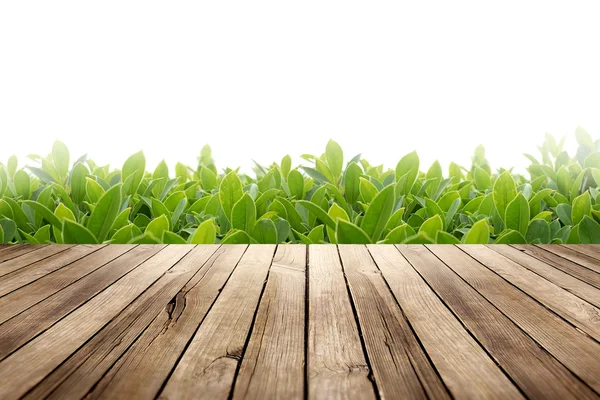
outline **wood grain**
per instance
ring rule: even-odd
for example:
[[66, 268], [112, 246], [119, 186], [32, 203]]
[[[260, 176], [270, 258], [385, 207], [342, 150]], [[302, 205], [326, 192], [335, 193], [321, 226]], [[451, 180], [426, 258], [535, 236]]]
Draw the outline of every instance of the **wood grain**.
[[525, 292], [592, 337], [600, 342], [600, 309], [561, 288], [548, 280], [505, 257], [500, 255], [484, 245], [471, 245], [460, 248], [465, 252], [484, 264], [490, 269]]
[[[369, 359], [380, 395], [384, 398], [425, 398], [429, 395], [436, 398], [449, 398], [443, 384], [421, 348], [410, 327], [365, 246], [338, 245], [343, 267], [355, 306]], [[458, 323], [454, 321], [459, 329], [467, 336]]]
[[567, 244], [563, 246], [565, 247], [578, 252], [586, 255], [599, 261], [600, 261], [600, 245], [596, 244], [583, 245], [579, 244]]
[[0, 343], [0, 360], [1, 360], [67, 315], [72, 311], [92, 298], [133, 269], [162, 249], [162, 247], [145, 245], [139, 246], [77, 282], [65, 289], [58, 292], [36, 305], [0, 325], [0, 335], [3, 339]]
[[0, 400], [75, 399], [171, 399], [188, 398], [233, 399], [324, 399], [469, 398], [600, 399], [600, 342], [597, 337], [600, 278], [600, 246], [474, 245], [310, 245], [214, 245], [22, 245], [0, 246]]
[[309, 284], [307, 371], [308, 379], [308, 397], [312, 399], [375, 399], [374, 387], [369, 379], [370, 369], [367, 363], [359, 335], [357, 324], [350, 301], [337, 248], [331, 245], [311, 245], [309, 249], [309, 264], [308, 268]]
[[305, 308], [307, 245], [287, 245], [278, 246], [252, 330], [250, 339], [242, 361], [233, 392], [233, 399], [304, 399]]
[[14, 353], [0, 364], [0, 375], [10, 384], [0, 386], [0, 398], [9, 398], [20, 397], [36, 385], [105, 325], [109, 322], [123, 309], [143, 292], [191, 249], [187, 246], [172, 245], [157, 254], [117, 282], [107, 288], [101, 293], [70, 314], [59, 322]]
[[532, 245], [510, 245], [513, 247], [554, 267], [570, 275], [599, 289], [600, 289], [600, 274], [562, 257], [539, 247]]
[[[389, 255], [387, 265], [394, 271], [403, 270], [402, 276], [398, 273], [396, 279], [401, 286], [408, 286], [414, 281], [421, 286], [429, 284], [431, 287], [498, 364], [514, 381], [528, 398], [537, 399], [564, 399], [568, 398], [589, 399], [597, 398], [594, 392], [521, 330], [510, 320], [458, 276], [424, 246], [404, 246], [400, 249], [421, 277], [407, 267], [393, 253]], [[474, 376], [482, 377], [475, 372], [461, 377], [467, 379]], [[447, 340], [441, 340], [435, 343], [453, 343]], [[375, 255], [385, 250], [377, 247]], [[462, 385], [471, 386], [465, 380]]]
[[13, 291], [64, 267], [104, 247], [106, 245], [77, 245], [39, 261], [13, 272], [0, 277], [0, 298]]
[[70, 285], [90, 273], [96, 270], [128, 251], [135, 247], [135, 245], [121, 245], [117, 246], [107, 246], [97, 251], [82, 259], [80, 259], [63, 268], [9, 294], [2, 298], [0, 302], [0, 324]]
[[242, 357], [245, 344], [275, 250], [274, 245], [256, 245], [248, 248], [229, 280], [199, 328], [160, 395], [160, 399], [195, 399], [200, 393], [207, 398], [216, 399], [227, 399], [231, 391], [238, 365]]
[[539, 344], [598, 393], [600, 393], [600, 375], [598, 371], [598, 359], [600, 359], [600, 344], [581, 332], [495, 273], [481, 264], [456, 246], [434, 245], [426, 245], [432, 252], [472, 287], [515, 323]]
[[[211, 301], [211, 293], [215, 297], [227, 278], [227, 271], [231, 271], [245, 249], [245, 245], [234, 246], [226, 249], [217, 245], [196, 246], [171, 269], [161, 277], [113, 320], [31, 392], [25, 397], [31, 399], [45, 398], [52, 399], [81, 398], [154, 398], [168, 375], [193, 332], [186, 336], [184, 332], [172, 333], [173, 327], [186, 321], [201, 318], [203, 309], [207, 309]], [[208, 288], [212, 281], [212, 292], [201, 290], [202, 297], [196, 295], [200, 287]]]
[[455, 398], [521, 398], [519, 391], [507, 378], [494, 362], [469, 334], [457, 319], [407, 261], [404, 257], [413, 263], [422, 263], [421, 256], [416, 249], [424, 247], [400, 246], [401, 254], [395, 246], [369, 246], [369, 250], [391, 288], [404, 312], [444, 382]]
[[600, 290], [572, 276], [514, 248], [509, 246], [502, 246], [490, 245], [489, 248], [496, 252], [526, 268], [531, 271], [536, 273], [549, 281], [597, 307], [600, 307]]
[[20, 256], [21, 255], [31, 252], [43, 247], [45, 247], [48, 245], [31, 245], [18, 244], [14, 245], [5, 245], [0, 251], [0, 264], [6, 261]]
[[543, 249], [558, 255], [566, 259], [574, 262], [600, 274], [600, 261], [594, 257], [591, 257], [578, 251], [572, 249], [565, 246], [541, 245], [535, 245]]
[[0, 263], [0, 277], [14, 272], [29, 265], [40, 261], [55, 254], [59, 253], [73, 246], [74, 245], [54, 245], [50, 246], [40, 245], [32, 251], [25, 252], [16, 257], [10, 259]]

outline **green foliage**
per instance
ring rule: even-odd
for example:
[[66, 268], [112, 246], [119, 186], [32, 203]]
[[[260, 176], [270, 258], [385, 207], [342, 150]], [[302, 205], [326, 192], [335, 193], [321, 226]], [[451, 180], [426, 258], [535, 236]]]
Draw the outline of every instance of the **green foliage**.
[[421, 172], [418, 154], [413, 151], [401, 157], [394, 170], [371, 164], [359, 155], [345, 160], [342, 147], [330, 140], [321, 155], [304, 154], [302, 165], [295, 165], [289, 155], [268, 166], [255, 164], [253, 177], [233, 169], [217, 170], [209, 146], [202, 147], [197, 166], [192, 168], [179, 163], [171, 174], [164, 160], [151, 172], [147, 171], [144, 153], [138, 152], [127, 159], [120, 170], [97, 164], [85, 156], [73, 161], [66, 146], [57, 140], [48, 156], [30, 155], [31, 164], [21, 167], [15, 156], [0, 165], [0, 243], [165, 243], [170, 244], [247, 243], [384, 243], [389, 244], [412, 243], [600, 243], [600, 143], [579, 127], [575, 134], [579, 147], [573, 157], [563, 150], [564, 138], [558, 141], [548, 133], [538, 156], [525, 155], [530, 161], [528, 176], [506, 169], [492, 170], [485, 157], [485, 148], [477, 146], [469, 168], [451, 162], [447, 174], [437, 161]]

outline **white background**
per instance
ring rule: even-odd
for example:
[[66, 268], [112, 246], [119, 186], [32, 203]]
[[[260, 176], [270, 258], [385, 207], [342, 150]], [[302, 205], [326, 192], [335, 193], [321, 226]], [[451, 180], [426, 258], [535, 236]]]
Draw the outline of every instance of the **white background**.
[[476, 144], [484, 144], [493, 167], [527, 165], [523, 152], [535, 153], [546, 132], [569, 137], [568, 149], [574, 151], [573, 131], [580, 124], [596, 139], [600, 137], [600, 22], [593, 2], [559, 1], [285, 1], [51, 1], [0, 1], [0, 160], [4, 162], [12, 154], [47, 153], [56, 137], [66, 142], [75, 158], [86, 152], [99, 163], [120, 166], [128, 155], [143, 148], [151, 170], [161, 158], [193, 164], [202, 144], [211, 144], [218, 167], [239, 166], [248, 171], [252, 158], [267, 164], [287, 154], [321, 153], [329, 137], [341, 142], [348, 158], [360, 152], [373, 163], [383, 163], [392, 168], [403, 154], [418, 149], [424, 170], [437, 157], [445, 165], [453, 159], [467, 166]]

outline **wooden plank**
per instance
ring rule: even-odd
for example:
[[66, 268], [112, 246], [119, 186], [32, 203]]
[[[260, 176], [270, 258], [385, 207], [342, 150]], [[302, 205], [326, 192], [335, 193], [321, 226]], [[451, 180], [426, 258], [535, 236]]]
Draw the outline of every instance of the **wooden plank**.
[[89, 301], [0, 363], [0, 374], [9, 384], [0, 386], [0, 399], [10, 399], [20, 397], [36, 385], [105, 325], [109, 322], [132, 301], [142, 293], [185, 255], [190, 250], [190, 246], [172, 245], [159, 252], [123, 278], [107, 288], [101, 293]]
[[600, 290], [533, 257], [524, 253], [519, 250], [509, 246], [505, 246], [489, 245], [488, 247], [507, 258], [536, 273], [549, 281], [597, 307], [600, 307]]
[[[509, 319], [465, 282], [424, 246], [403, 246], [399, 248], [418, 273], [411, 269], [398, 253], [394, 253], [381, 246], [374, 246], [371, 250], [378, 264], [386, 276], [393, 276], [394, 284], [390, 283], [391, 287], [406, 288], [418, 287], [420, 291], [427, 291], [430, 286], [461, 321], [468, 330], [521, 389], [528, 398], [555, 399], [578, 398], [596, 399], [594, 392], [521, 330]], [[452, 381], [457, 383], [463, 380], [462, 385], [467, 386], [477, 385], [479, 380], [484, 378], [475, 371], [465, 371], [466, 375]], [[454, 341], [443, 339], [432, 343], [448, 351], [449, 347], [453, 354], [462, 352], [461, 347]], [[415, 301], [414, 314], [419, 320], [424, 315], [430, 315], [429, 308]], [[409, 298], [411, 292], [405, 288], [403, 297]], [[468, 381], [474, 377], [478, 380], [473, 385]], [[476, 391], [474, 397], [484, 397], [484, 392], [479, 396]], [[408, 307], [404, 308], [411, 321]], [[462, 398], [463, 394], [456, 394], [455, 397]], [[432, 326], [437, 321], [432, 318]], [[432, 351], [427, 351], [433, 358]]]
[[66, 250], [75, 245], [57, 245], [47, 246], [43, 245], [36, 247], [33, 251], [29, 251], [19, 255], [18, 257], [12, 258], [1, 263], [0, 264], [0, 277], [13, 272], [51, 256]]
[[593, 271], [600, 273], [600, 263], [597, 259], [584, 254], [574, 250], [562, 245], [535, 245], [541, 248], [580, 265]]
[[308, 386], [308, 399], [375, 399], [374, 387], [369, 378], [370, 370], [366, 360], [348, 293], [337, 248], [331, 245], [312, 245], [308, 247], [309, 258], [308, 273], [309, 277], [308, 330], [307, 366]]
[[78, 245], [65, 250], [37, 262], [6, 275], [0, 277], [0, 297], [37, 280], [49, 274], [98, 250], [107, 245]]
[[34, 245], [16, 244], [13, 245], [5, 245], [0, 252], [0, 263], [4, 262], [11, 259], [38, 249], [48, 245]]
[[[450, 398], [439, 377], [420, 346], [411, 329], [365, 246], [349, 245], [339, 245], [338, 247], [349, 289], [354, 303], [367, 353], [379, 393], [382, 398], [405, 398], [424, 399], [428, 397]], [[456, 326], [467, 336], [469, 336], [455, 319]], [[493, 363], [488, 359], [493, 368]]]
[[34, 282], [22, 288], [3, 297], [0, 303], [0, 324], [11, 318], [82, 278], [86, 275], [94, 271], [128, 251], [135, 247], [135, 245], [122, 245], [116, 246], [113, 245], [104, 247], [84, 258], [78, 260], [61, 269]]
[[600, 245], [596, 244], [564, 244], [566, 245], [561, 245], [570, 249], [586, 255], [599, 261], [600, 261]]
[[83, 304], [136, 267], [159, 251], [162, 247], [149, 245], [139, 246], [77, 282], [67, 288], [56, 293], [45, 300], [0, 325], [0, 335], [4, 340], [0, 341], [0, 361], [40, 333], [47, 329], [72, 311]]
[[600, 342], [600, 310], [589, 303], [568, 292], [555, 284], [505, 257], [482, 245], [470, 245], [459, 247], [465, 252], [502, 277], [528, 294], [553, 311]]
[[[154, 398], [208, 309], [216, 297], [247, 246], [243, 245], [222, 246], [216, 245], [196, 246], [182, 259], [87, 343], [30, 392], [24, 399], [107, 398]], [[187, 325], [188, 331], [177, 330], [180, 325]]]
[[[367, 246], [374, 259], [429, 356], [454, 398], [521, 398], [519, 391], [510, 381], [487, 354], [469, 334], [457, 319], [429, 287], [394, 246], [378, 246]], [[419, 254], [412, 251], [412, 247], [401, 246], [401, 249], [406, 258], [418, 259]]]
[[242, 357], [245, 344], [275, 250], [275, 245], [255, 245], [249, 247], [219, 296], [199, 328], [168, 381], [160, 397], [164, 399], [195, 399], [201, 392], [203, 397], [214, 399], [227, 399], [230, 394], [239, 362]]
[[511, 245], [511, 246], [556, 268], [593, 286], [600, 289], [600, 274], [571, 261], [561, 257], [553, 253], [539, 247], [532, 245]]
[[468, 255], [457, 247], [444, 245], [426, 245], [432, 252], [471, 286], [557, 359], [597, 392], [600, 393], [600, 373], [598, 373], [598, 361], [600, 357], [600, 344], [578, 330], [537, 302], [522, 291], [515, 287]]
[[247, 348], [244, 354], [234, 388], [233, 399], [304, 399], [305, 308], [307, 245], [287, 245], [278, 247], [269, 274], [268, 280], [260, 303]]

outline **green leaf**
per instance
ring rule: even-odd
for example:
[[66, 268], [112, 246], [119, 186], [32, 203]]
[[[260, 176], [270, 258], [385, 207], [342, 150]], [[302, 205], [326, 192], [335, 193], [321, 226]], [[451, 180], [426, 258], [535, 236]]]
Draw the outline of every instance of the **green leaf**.
[[25, 199], [29, 199], [30, 193], [30, 178], [28, 174], [23, 170], [18, 170], [14, 176], [14, 184], [17, 196]]
[[281, 162], [282, 177], [283, 176], [286, 180], [291, 169], [291, 163], [292, 161], [290, 155], [285, 155], [287, 156], [284, 156]]
[[404, 195], [409, 194], [414, 184], [419, 172], [419, 158], [415, 150], [402, 158], [397, 165], [396, 168], [395, 174], [398, 185], [398, 195]]
[[53, 143], [52, 154], [53, 161], [55, 168], [59, 175], [63, 180], [67, 175], [69, 170], [70, 160], [70, 156], [69, 151], [65, 144], [58, 140]]
[[221, 244], [251, 244], [252, 242], [251, 238], [250, 238], [246, 232], [238, 230], [233, 230], [222, 240]]
[[50, 243], [50, 230], [51, 226], [49, 225], [44, 225], [34, 234], [34, 238], [37, 242], [41, 244]]
[[594, 150], [595, 146], [593, 141], [590, 135], [586, 130], [581, 127], [577, 127], [575, 133], [576, 139], [579, 145], [588, 147], [590, 150]]
[[121, 184], [118, 184], [109, 189], [100, 199], [96, 205], [87, 223], [87, 227], [94, 236], [101, 242], [105, 240], [119, 212], [121, 203]]
[[332, 172], [328, 166], [324, 161], [320, 159], [316, 159], [315, 162], [316, 170], [321, 174], [326, 177], [326, 180], [332, 183], [337, 183], [336, 177], [334, 176]]
[[302, 200], [296, 201], [296, 203], [306, 208], [310, 212], [316, 215], [316, 217], [324, 223], [329, 227], [336, 229], [336, 222], [321, 208], [315, 204], [309, 201]]
[[52, 186], [53, 190], [57, 192], [60, 198], [70, 210], [74, 213], [76, 213], [76, 209], [68, 194], [65, 191], [59, 184], [53, 183]]
[[202, 188], [209, 191], [210, 191], [217, 188], [218, 182], [216, 174], [210, 169], [202, 166], [200, 175]]
[[447, 232], [442, 231], [438, 231], [436, 235], [435, 242], [438, 244], [459, 244], [460, 240], [451, 234]]
[[[28, 233], [32, 232], [33, 228], [27, 216], [19, 204], [11, 198], [6, 197], [0, 201], [0, 205], [3, 202], [8, 204], [11, 209], [12, 213], [12, 219], [17, 225], [17, 227]], [[6, 208], [4, 206], [0, 206], [0, 209]]]
[[419, 229], [418, 233], [426, 234], [429, 238], [434, 239], [438, 231], [443, 230], [443, 221], [440, 215], [436, 215], [426, 220], [425, 220]]
[[343, 166], [343, 151], [339, 144], [332, 140], [330, 140], [326, 147], [326, 157], [328, 166], [331, 172], [335, 178], [340, 178]]
[[[333, 203], [329, 210], [328, 209], [328, 214], [331, 218], [337, 225], [337, 220], [340, 219], [347, 221], [349, 221], [349, 217], [345, 210], [338, 205], [337, 203]], [[330, 242], [334, 244], [337, 243], [335, 237], [335, 229], [327, 225], [327, 231]]]
[[481, 219], [475, 223], [463, 237], [462, 242], [466, 244], [488, 244], [490, 235], [489, 226], [486, 219]]
[[132, 239], [127, 243], [131, 244], [160, 244], [160, 239], [155, 237], [153, 234], [149, 233], [145, 233]]
[[527, 243], [525, 237], [519, 232], [514, 230], [508, 229], [502, 233], [498, 236], [494, 242], [494, 244], [523, 244]]
[[390, 185], [382, 190], [373, 200], [368, 209], [364, 217], [360, 226], [371, 239], [373, 243], [377, 242], [381, 236], [393, 211], [395, 204], [395, 189], [393, 185]]
[[367, 244], [372, 243], [368, 235], [359, 227], [347, 221], [340, 219], [337, 221], [336, 236], [337, 243], [342, 244]]
[[142, 235], [141, 229], [134, 224], [129, 224], [117, 230], [111, 238], [110, 243], [113, 244], [124, 244], [128, 243], [134, 238]]
[[282, 243], [286, 241], [288, 238], [290, 234], [290, 226], [289, 222], [283, 219], [279, 218], [275, 223], [277, 231], [277, 239], [278, 243]]
[[572, 217], [571, 217], [573, 225], [576, 225], [583, 220], [584, 216], [591, 216], [591, 202], [590, 195], [588, 191], [579, 196], [574, 199], [572, 203]]
[[208, 219], [198, 226], [197, 230], [188, 238], [188, 243], [193, 244], [214, 244], [216, 241], [216, 231], [213, 219]]
[[22, 202], [32, 208], [44, 218], [48, 222], [58, 229], [62, 229], [62, 221], [54, 215], [54, 213], [42, 204], [35, 201], [26, 200]]
[[290, 191], [290, 195], [296, 199], [300, 200], [304, 199], [304, 178], [302, 174], [297, 170], [293, 170], [289, 172], [288, 179], [288, 186]]
[[8, 176], [12, 178], [15, 174], [18, 167], [18, 161], [17, 157], [14, 155], [8, 159], [7, 166], [7, 170]]
[[580, 242], [583, 244], [600, 244], [600, 224], [591, 218], [587, 215], [584, 215], [578, 227], [578, 231]]
[[506, 221], [506, 210], [509, 204], [517, 195], [516, 185], [514, 180], [509, 171], [506, 171], [500, 175], [494, 183], [493, 192], [493, 202], [499, 214], [503, 221]]
[[55, 178], [43, 170], [39, 168], [28, 166], [26, 167], [43, 182], [51, 183], [52, 182], [56, 182]]
[[412, 227], [405, 223], [391, 230], [386, 236], [383, 242], [385, 244], [399, 244], [411, 236], [415, 235], [415, 231]]
[[87, 177], [86, 180], [86, 190], [87, 196], [91, 203], [96, 205], [105, 192], [104, 188], [98, 183], [94, 179]]
[[550, 242], [550, 229], [549, 225], [545, 220], [539, 219], [535, 219], [530, 222], [525, 238], [526, 238], [527, 243], [537, 243], [546, 244]]
[[255, 204], [251, 197], [248, 193], [245, 193], [240, 200], [236, 202], [232, 210], [231, 223], [233, 228], [245, 231], [247, 233], [251, 234], [253, 233], [256, 220], [256, 209]]
[[430, 238], [427, 234], [423, 232], [420, 232], [404, 240], [401, 244], [433, 244], [434, 240]]
[[311, 232], [307, 235], [311, 242], [317, 244], [323, 242], [324, 242], [324, 225], [318, 225], [310, 231]]
[[345, 171], [344, 183], [344, 187], [345, 195], [347, 201], [350, 205], [354, 205], [359, 198], [360, 194], [360, 176], [362, 173], [362, 169], [357, 163], [353, 162], [348, 165]]
[[186, 240], [177, 234], [173, 232], [168, 231], [164, 231], [163, 234], [162, 239], [162, 243], [165, 244], [187, 244]]
[[92, 232], [82, 225], [70, 220], [66, 219], [63, 223], [62, 231], [64, 243], [67, 244], [98, 244], [98, 240]]
[[375, 185], [368, 180], [362, 177], [359, 177], [359, 189], [361, 197], [363, 201], [368, 204], [372, 202], [379, 192]]
[[176, 191], [169, 195], [169, 196], [164, 202], [165, 207], [172, 213], [183, 199], [186, 199], [186, 195], [184, 191]]
[[523, 235], [525, 235], [528, 228], [530, 217], [530, 211], [529, 204], [523, 195], [520, 192], [508, 205], [506, 211], [506, 227], [518, 231]]
[[220, 186], [219, 195], [220, 202], [226, 217], [231, 221], [232, 215], [232, 211], [234, 204], [240, 200], [244, 194], [242, 184], [240, 179], [236, 173], [232, 171], [225, 176], [222, 181]]
[[169, 230], [169, 219], [164, 214], [159, 217], [154, 219], [147, 225], [144, 233], [148, 233], [152, 234], [155, 238], [162, 238], [164, 232]]
[[131, 207], [127, 207], [118, 214], [111, 228], [111, 232], [113, 230], [117, 230], [125, 226], [129, 223], [129, 218], [131, 211]]
[[257, 221], [254, 228], [253, 235], [254, 239], [259, 243], [264, 244], [278, 244], [278, 238], [277, 229], [275, 224], [272, 220], [268, 219], [262, 219]]
[[122, 168], [122, 182], [124, 182], [129, 176], [133, 176], [131, 186], [128, 187], [124, 194], [125, 195], [132, 195], [136, 193], [144, 176], [145, 172], [146, 160], [144, 155], [142, 151], [141, 151], [134, 154], [127, 159], [124, 164]]
[[72, 199], [76, 205], [80, 205], [84, 201], [87, 192], [86, 185], [86, 178], [89, 173], [89, 171], [86, 166], [82, 163], [76, 163], [71, 173], [71, 193]]
[[2, 239], [0, 243], [5, 244], [10, 243], [13, 239], [17, 231], [17, 226], [13, 220], [5, 218], [1, 218], [0, 221], [0, 229], [2, 232]]
[[331, 182], [330, 179], [320, 172], [313, 168], [303, 166], [299, 168], [301, 168], [311, 177], [319, 184], [327, 182]]
[[474, 176], [475, 185], [478, 190], [483, 191], [488, 190], [491, 186], [491, 178], [489, 173], [485, 170], [479, 167], [475, 167]]

